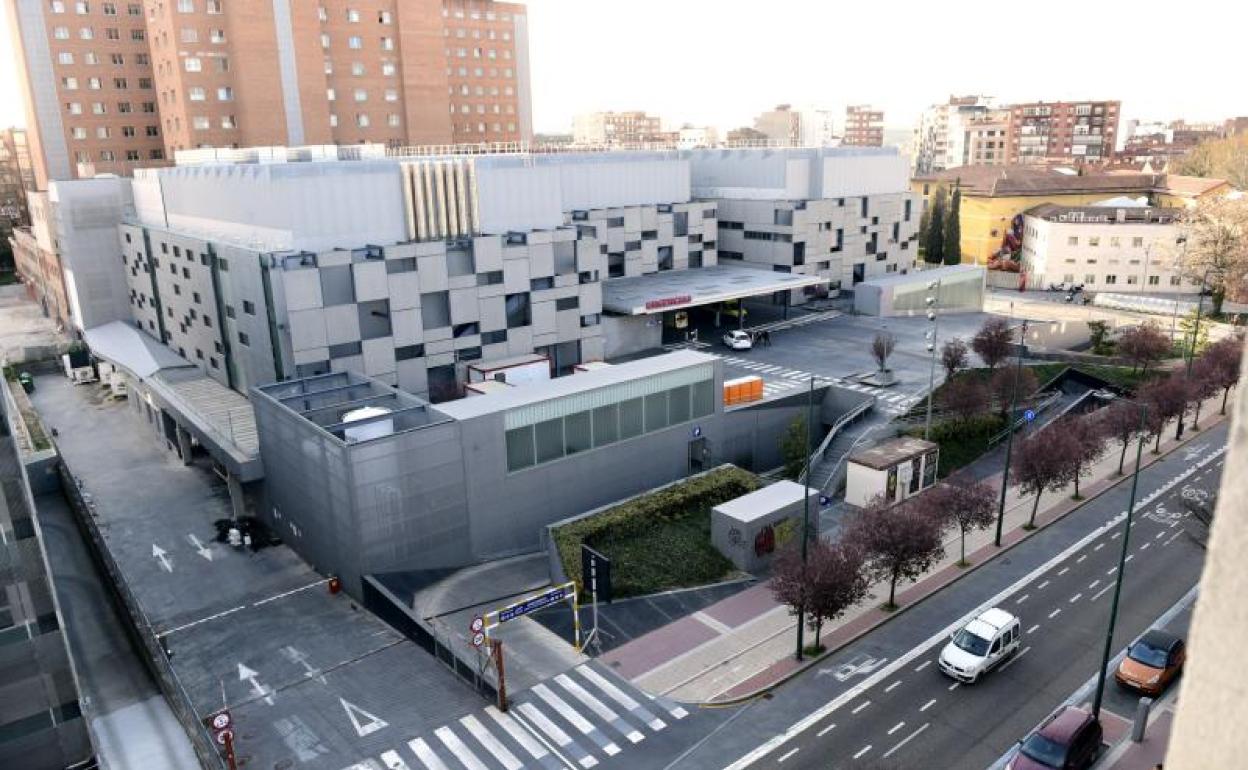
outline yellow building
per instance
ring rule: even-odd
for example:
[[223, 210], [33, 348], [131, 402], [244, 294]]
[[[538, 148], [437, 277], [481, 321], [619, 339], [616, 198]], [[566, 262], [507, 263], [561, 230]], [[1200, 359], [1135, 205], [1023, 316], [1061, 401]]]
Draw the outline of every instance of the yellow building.
[[942, 184], [948, 194], [956, 183], [961, 188], [960, 218], [962, 263], [984, 264], [1002, 249], [1014, 218], [1030, 208], [1045, 203], [1067, 206], [1087, 206], [1115, 197], [1144, 197], [1153, 206], [1182, 208], [1191, 206], [1202, 197], [1230, 192], [1230, 185], [1225, 180], [1143, 173], [1078, 175], [1050, 168], [1030, 166], [965, 166], [914, 178], [911, 183], [913, 191], [924, 197], [925, 206], [930, 207], [932, 197]]

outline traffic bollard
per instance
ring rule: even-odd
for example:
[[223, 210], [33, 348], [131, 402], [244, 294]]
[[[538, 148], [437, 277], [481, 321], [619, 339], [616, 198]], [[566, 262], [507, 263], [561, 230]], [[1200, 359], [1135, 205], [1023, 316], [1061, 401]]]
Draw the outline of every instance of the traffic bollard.
[[1138, 743], [1143, 741], [1150, 712], [1153, 701], [1153, 699], [1146, 697], [1141, 697], [1138, 702], [1132, 729], [1131, 738], [1132, 741]]

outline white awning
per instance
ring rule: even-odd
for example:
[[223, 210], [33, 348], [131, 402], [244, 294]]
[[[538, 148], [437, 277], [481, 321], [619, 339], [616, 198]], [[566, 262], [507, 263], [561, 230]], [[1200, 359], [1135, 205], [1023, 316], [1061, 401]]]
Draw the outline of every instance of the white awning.
[[676, 271], [668, 271], [640, 276], [606, 280], [603, 285], [603, 307], [606, 311], [626, 315], [654, 314], [685, 308], [825, 284], [830, 282], [829, 278], [813, 275], [775, 272], [762, 269], [717, 264], [713, 266]]

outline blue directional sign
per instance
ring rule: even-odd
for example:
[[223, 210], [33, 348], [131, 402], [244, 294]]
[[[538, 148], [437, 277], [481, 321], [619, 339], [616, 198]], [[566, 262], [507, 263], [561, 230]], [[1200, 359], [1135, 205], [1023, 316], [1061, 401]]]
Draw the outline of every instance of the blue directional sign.
[[819, 499], [819, 503], [821, 507], [826, 507], [830, 505], [832, 501], [827, 495], [820, 495]]
[[1027, 409], [1024, 413], [1024, 418], [1028, 423], [1034, 420], [1036, 415], [1033, 409]]
[[539, 610], [563, 600], [569, 596], [570, 583], [550, 589], [543, 593], [534, 596], [500, 610], [497, 615], [499, 624]]
[[702, 435], [702, 428], [699, 426], [695, 426], [692, 430], [692, 434], [693, 438], [700, 438]]

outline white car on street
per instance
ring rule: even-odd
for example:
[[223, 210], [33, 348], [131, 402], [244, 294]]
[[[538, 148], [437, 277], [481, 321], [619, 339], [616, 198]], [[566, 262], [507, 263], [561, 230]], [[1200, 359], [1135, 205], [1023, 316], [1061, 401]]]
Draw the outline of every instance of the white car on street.
[[999, 608], [994, 608], [985, 611], [953, 635], [940, 654], [939, 665], [944, 673], [961, 682], [970, 684], [1018, 651], [1020, 644], [1020, 619]]
[[733, 350], [748, 350], [752, 348], [753, 341], [751, 336], [747, 333], [741, 330], [733, 330], [726, 333], [723, 337], [723, 341], [726, 346]]

